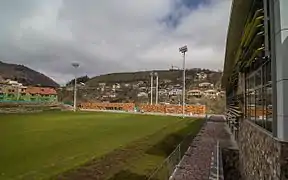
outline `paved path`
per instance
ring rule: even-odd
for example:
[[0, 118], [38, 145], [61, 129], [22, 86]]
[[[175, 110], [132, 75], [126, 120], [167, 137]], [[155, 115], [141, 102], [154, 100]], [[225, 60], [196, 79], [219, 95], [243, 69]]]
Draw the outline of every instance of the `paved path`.
[[219, 116], [211, 116], [206, 124], [200, 132], [194, 139], [192, 143], [184, 156], [178, 166], [178, 167], [172, 175], [170, 180], [208, 180], [209, 178], [211, 168], [213, 160], [212, 157], [212, 152], [215, 153], [217, 141], [222, 141], [230, 139], [230, 135], [225, 129], [225, 123], [221, 122], [222, 118]]

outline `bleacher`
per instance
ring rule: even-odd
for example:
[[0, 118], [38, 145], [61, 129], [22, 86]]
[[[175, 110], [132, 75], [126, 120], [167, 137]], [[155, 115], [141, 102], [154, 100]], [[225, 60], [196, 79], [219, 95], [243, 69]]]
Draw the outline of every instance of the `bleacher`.
[[[80, 109], [84, 109], [105, 110], [112, 110], [133, 111], [152, 113], [173, 114], [182, 114], [182, 106], [180, 105], [173, 105], [167, 104], [169, 105], [157, 104], [159, 105], [152, 104], [154, 105], [146, 104], [141, 104], [137, 105], [133, 103], [82, 103], [79, 105]], [[202, 105], [189, 105], [185, 106], [185, 114], [188, 115], [204, 115], [206, 112], [206, 106]]]

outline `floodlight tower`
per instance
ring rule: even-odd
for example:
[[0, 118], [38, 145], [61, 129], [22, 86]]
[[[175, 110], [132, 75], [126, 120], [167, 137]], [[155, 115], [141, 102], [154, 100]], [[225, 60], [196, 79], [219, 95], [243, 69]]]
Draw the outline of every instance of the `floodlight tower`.
[[150, 87], [150, 103], [152, 106], [153, 102], [153, 72], [151, 72], [150, 75], [150, 84], [151, 82]]
[[72, 65], [75, 69], [75, 77], [74, 81], [75, 79], [74, 84], [74, 100], [73, 101], [74, 105], [74, 109], [73, 109], [75, 113], [77, 109], [77, 79], [76, 70], [79, 66], [79, 63], [72, 63]]
[[179, 48], [179, 52], [183, 54], [183, 80], [182, 95], [182, 115], [184, 119], [185, 115], [185, 85], [186, 87], [185, 78], [186, 80], [185, 75], [185, 62], [186, 64], [185, 60], [186, 56], [185, 58], [186, 53], [188, 50], [188, 49], [187, 45], [184, 46]]
[[156, 99], [155, 103], [157, 106], [158, 102], [158, 96], [159, 96], [158, 92], [159, 86], [159, 79], [157, 71], [156, 73], [155, 71], [154, 75], [156, 78], [156, 87], [155, 89]]

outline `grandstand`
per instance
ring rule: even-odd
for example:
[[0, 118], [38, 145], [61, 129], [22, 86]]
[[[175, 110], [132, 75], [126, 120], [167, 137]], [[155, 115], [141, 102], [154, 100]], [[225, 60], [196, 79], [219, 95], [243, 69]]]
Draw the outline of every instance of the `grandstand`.
[[[141, 104], [137, 105], [133, 103], [81, 103], [79, 106], [80, 109], [85, 110], [116, 110], [130, 112], [135, 112], [135, 110], [139, 112], [152, 113], [173, 114], [182, 114], [182, 106], [178, 105], [162, 104], [151, 104], [153, 105], [147, 104]], [[206, 110], [205, 105], [187, 105], [185, 108], [185, 114], [188, 115], [204, 115], [206, 114]]]

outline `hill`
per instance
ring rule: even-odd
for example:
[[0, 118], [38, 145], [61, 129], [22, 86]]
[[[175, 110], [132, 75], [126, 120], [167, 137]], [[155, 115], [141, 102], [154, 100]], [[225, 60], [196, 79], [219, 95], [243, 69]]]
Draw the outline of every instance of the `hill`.
[[[150, 73], [153, 71], [140, 71], [136, 72], [114, 73], [97, 76], [89, 79], [86, 83], [89, 86], [97, 86], [98, 84], [99, 83], [104, 82], [109, 84], [112, 83], [128, 83], [140, 81], [145, 81], [150, 80]], [[207, 74], [208, 74], [208, 81], [214, 84], [216, 84], [219, 80], [222, 74], [221, 72], [216, 72], [211, 70], [205, 69], [193, 68], [195, 69], [187, 69], [186, 72], [186, 79], [194, 79], [197, 73], [203, 72]], [[182, 81], [182, 75], [183, 71], [181, 70], [155, 70], [152, 72], [157, 72], [159, 77], [159, 79], [165, 79], [170, 80], [175, 83], [183, 82]]]
[[[150, 72], [157, 72], [159, 77], [159, 88], [163, 90], [169, 91], [178, 85], [178, 89], [181, 88], [182, 82], [182, 75], [183, 71], [179, 70], [155, 70], [153, 71], [125, 72], [126, 73], [114, 73], [92, 77], [84, 76], [77, 78], [77, 82], [79, 85], [77, 96], [79, 101], [103, 101], [103, 97], [108, 96], [117, 96], [112, 98], [108, 98], [107, 101], [114, 102], [126, 102], [135, 101], [138, 99], [137, 96], [139, 92], [143, 92], [148, 93], [150, 85]], [[219, 87], [222, 73], [206, 69], [193, 68], [195, 69], [188, 69], [186, 72], [186, 86], [188, 89], [193, 88], [197, 88], [199, 83], [204, 82], [209, 82], [213, 84], [215, 88]], [[67, 83], [66, 87], [58, 91], [58, 96], [60, 101], [71, 102], [73, 97], [73, 88], [70, 86], [74, 84], [74, 81], [72, 80]], [[199, 74], [203, 73], [205, 74], [205, 79], [199, 79]], [[115, 84], [119, 84], [120, 88], [116, 88]], [[105, 83], [104, 87], [99, 83]], [[85, 83], [85, 85], [81, 85], [80, 82]]]
[[[77, 84], [81, 83], [85, 83], [91, 79], [86, 75], [87, 76], [78, 77], [77, 80]], [[70, 86], [75, 84], [75, 79], [70, 80], [67, 84], [66, 82], [66, 86]]]
[[58, 84], [50, 78], [45, 75], [27, 67], [23, 65], [12, 64], [6, 63], [0, 61], [0, 76], [5, 79], [7, 79], [16, 80], [24, 85], [42, 86], [49, 87], [59, 87], [59, 84]]

